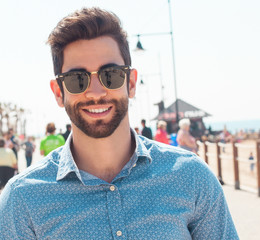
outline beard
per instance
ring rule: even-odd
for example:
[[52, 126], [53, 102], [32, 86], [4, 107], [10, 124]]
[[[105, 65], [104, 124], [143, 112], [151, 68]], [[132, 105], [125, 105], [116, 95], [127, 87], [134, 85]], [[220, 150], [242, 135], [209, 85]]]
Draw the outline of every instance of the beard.
[[[72, 123], [76, 126], [84, 133], [88, 136], [94, 138], [104, 138], [109, 136], [114, 133], [117, 128], [126, 115], [128, 108], [128, 97], [123, 97], [118, 100], [114, 99], [110, 100], [106, 100], [102, 99], [96, 102], [94, 101], [89, 101], [84, 103], [80, 102], [74, 105], [70, 105], [68, 102], [64, 102], [65, 109]], [[96, 120], [95, 122], [91, 123], [84, 119], [84, 118], [80, 113], [80, 109], [83, 107], [92, 106], [96, 104], [100, 105], [105, 104], [113, 104], [115, 109], [114, 113], [111, 120], [108, 123], [103, 120]]]

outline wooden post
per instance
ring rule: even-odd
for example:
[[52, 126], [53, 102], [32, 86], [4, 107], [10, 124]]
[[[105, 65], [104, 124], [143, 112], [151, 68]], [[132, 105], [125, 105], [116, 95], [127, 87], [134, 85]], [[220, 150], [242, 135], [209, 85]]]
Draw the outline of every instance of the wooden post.
[[232, 145], [233, 151], [233, 158], [234, 172], [235, 188], [236, 189], [240, 189], [239, 173], [239, 167], [237, 158], [238, 156], [237, 146], [236, 148], [234, 141]]
[[216, 145], [216, 149], [217, 163], [218, 175], [219, 183], [220, 181], [221, 185], [225, 185], [224, 184], [222, 177], [222, 173], [221, 162], [220, 151], [220, 147], [217, 141]]
[[207, 142], [203, 142], [204, 148], [204, 159], [207, 164], [208, 164], [208, 154], [207, 156], [208, 152], [208, 147], [206, 143]]
[[257, 178], [257, 183], [258, 193], [258, 197], [260, 197], [260, 148], [259, 150], [260, 146], [260, 142], [256, 141], [256, 162]]

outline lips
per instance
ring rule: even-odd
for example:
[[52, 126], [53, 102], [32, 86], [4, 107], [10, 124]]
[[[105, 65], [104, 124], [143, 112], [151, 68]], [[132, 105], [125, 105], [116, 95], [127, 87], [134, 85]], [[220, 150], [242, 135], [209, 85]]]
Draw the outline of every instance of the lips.
[[102, 106], [94, 107], [94, 106], [90, 108], [84, 108], [83, 110], [89, 117], [94, 118], [103, 118], [107, 116], [110, 112], [112, 108], [112, 106]]

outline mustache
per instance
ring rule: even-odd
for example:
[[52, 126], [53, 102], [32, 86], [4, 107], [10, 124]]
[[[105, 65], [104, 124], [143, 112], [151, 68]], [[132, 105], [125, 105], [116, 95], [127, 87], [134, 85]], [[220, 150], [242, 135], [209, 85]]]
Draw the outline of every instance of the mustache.
[[114, 104], [118, 101], [114, 99], [109, 100], [101, 99], [100, 99], [97, 101], [92, 100], [85, 102], [80, 102], [76, 104], [76, 106], [77, 108], [82, 107], [86, 107], [96, 105]]

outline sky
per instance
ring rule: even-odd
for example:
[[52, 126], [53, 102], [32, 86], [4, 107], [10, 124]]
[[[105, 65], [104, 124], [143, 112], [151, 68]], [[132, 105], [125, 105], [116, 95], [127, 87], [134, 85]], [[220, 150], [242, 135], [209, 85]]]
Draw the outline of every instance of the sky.
[[[171, 10], [174, 45], [174, 54], [172, 54], [170, 30], [169, 5], [167, 0], [76, 0], [72, 1], [68, 0], [0, 0], [0, 22], [1, 26], [0, 51], [0, 102], [12, 102], [26, 110], [27, 126], [28, 134], [44, 134], [46, 123], [55, 122], [58, 129], [65, 130], [65, 126], [69, 121], [64, 109], [58, 107], [49, 86], [50, 80], [54, 78], [50, 49], [46, 42], [49, 34], [61, 19], [75, 10], [85, 7], [97, 6], [113, 12], [118, 15], [121, 20], [123, 28], [127, 31], [132, 59], [132, 66], [138, 70], [137, 94], [135, 98], [129, 102], [130, 122], [132, 127], [140, 126], [140, 121], [143, 117], [149, 121], [158, 114], [158, 109], [154, 104], [164, 99], [166, 107], [175, 101], [175, 81], [177, 88], [177, 97], [211, 114], [205, 121], [226, 121], [260, 119], [260, 111], [258, 107], [260, 99], [260, 0], [171, 0]], [[145, 50], [141, 52], [135, 51], [137, 40], [136, 34], [141, 34], [140, 39]], [[176, 78], [172, 77], [175, 69]], [[171, 56], [174, 55], [175, 65]], [[144, 84], [140, 84], [142, 78]]]

